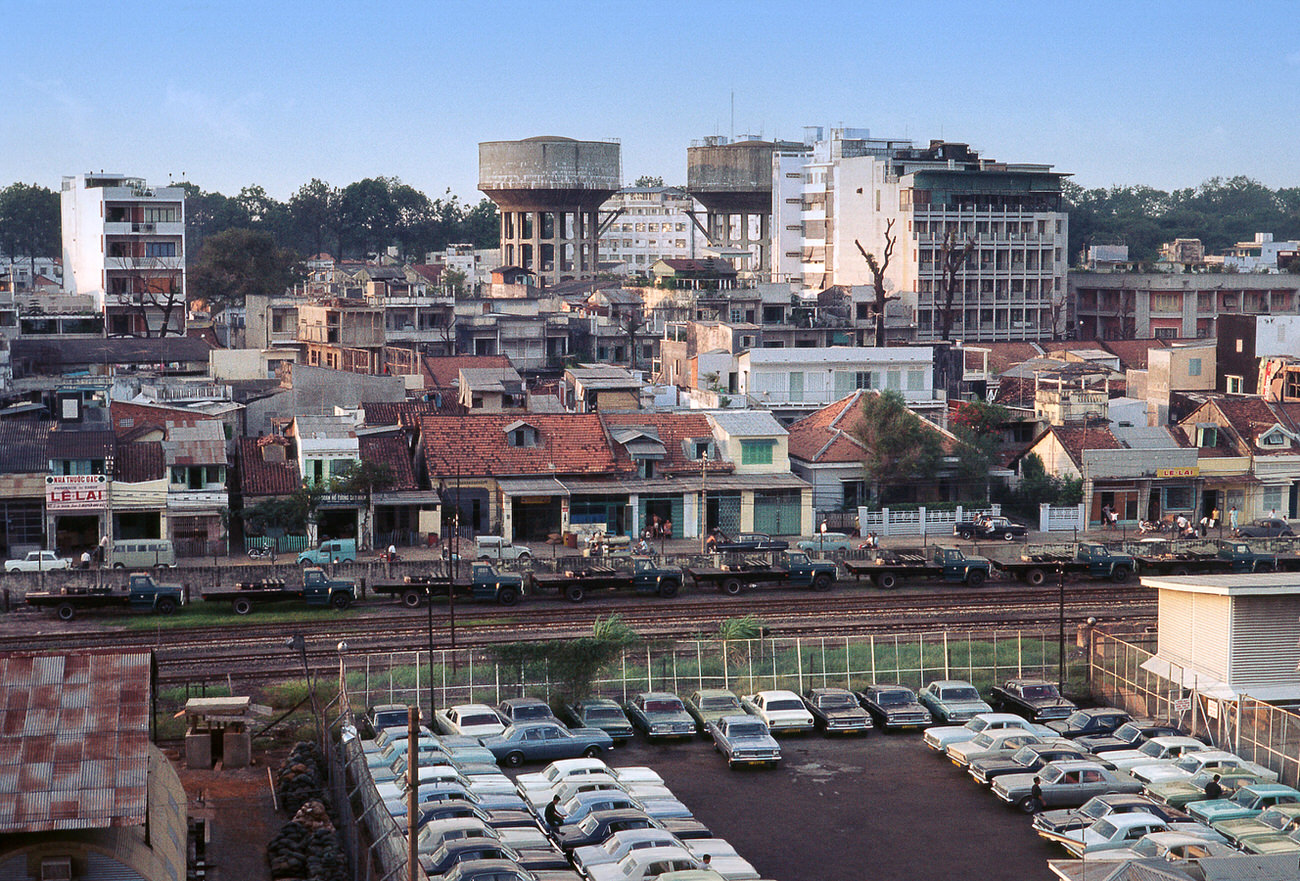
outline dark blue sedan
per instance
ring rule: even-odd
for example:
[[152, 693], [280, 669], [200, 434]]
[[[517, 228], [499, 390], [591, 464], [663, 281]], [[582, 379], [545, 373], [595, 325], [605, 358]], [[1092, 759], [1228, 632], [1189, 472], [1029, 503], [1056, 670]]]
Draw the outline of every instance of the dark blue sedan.
[[510, 767], [517, 767], [528, 761], [548, 761], [582, 756], [592, 758], [598, 757], [613, 747], [613, 740], [607, 732], [592, 728], [568, 729], [556, 722], [533, 722], [512, 725], [499, 735], [480, 737], [479, 742], [494, 754], [497, 761]]

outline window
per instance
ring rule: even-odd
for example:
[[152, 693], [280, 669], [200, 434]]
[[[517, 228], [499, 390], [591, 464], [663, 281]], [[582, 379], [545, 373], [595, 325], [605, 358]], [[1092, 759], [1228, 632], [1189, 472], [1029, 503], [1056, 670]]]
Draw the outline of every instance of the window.
[[1197, 447], [1202, 448], [1214, 448], [1217, 444], [1217, 425], [1199, 425], [1197, 428]]
[[176, 257], [176, 242], [161, 242], [151, 241], [145, 243], [145, 256], [153, 258]]
[[1186, 486], [1166, 487], [1164, 491], [1164, 510], [1168, 511], [1179, 510], [1188, 510], [1192, 509], [1191, 488]]
[[1226, 391], [1230, 394], [1242, 394], [1243, 382], [1243, 376], [1229, 375], [1226, 378]]
[[769, 440], [747, 440], [741, 442], [741, 465], [752, 465], [773, 464], [773, 451], [774, 442]]
[[655, 460], [648, 458], [640, 458], [636, 460], [638, 476], [643, 479], [651, 479], [655, 477]]
[[891, 369], [887, 371], [886, 380], [886, 387], [891, 390], [901, 390], [901, 371], [897, 369]]
[[1188, 375], [1194, 377], [1198, 377], [1201, 375], [1202, 363], [1202, 359], [1198, 358], [1191, 358], [1188, 362]]
[[907, 380], [907, 391], [924, 391], [924, 381], [925, 375], [923, 370], [919, 369], [913, 369], [908, 371]]
[[800, 371], [792, 371], [789, 375], [789, 381], [788, 392], [789, 400], [793, 402], [799, 402], [803, 400], [804, 394], [804, 373]]
[[1261, 445], [1269, 447], [1281, 447], [1287, 445], [1288, 441], [1286, 435], [1279, 429], [1273, 429], [1264, 435], [1261, 439]]
[[1262, 509], [1270, 511], [1277, 511], [1282, 508], [1283, 494], [1284, 487], [1280, 486], [1267, 486], [1263, 488], [1262, 499]]

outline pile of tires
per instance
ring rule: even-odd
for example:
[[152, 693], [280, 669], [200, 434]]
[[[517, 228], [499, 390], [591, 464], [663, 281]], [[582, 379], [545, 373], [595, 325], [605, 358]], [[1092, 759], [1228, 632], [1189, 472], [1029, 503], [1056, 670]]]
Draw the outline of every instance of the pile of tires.
[[272, 878], [284, 881], [347, 881], [346, 863], [335, 827], [324, 804], [319, 801], [308, 801], [300, 807], [291, 821], [285, 824], [269, 844], [267, 851]]
[[327, 780], [327, 772], [323, 756], [315, 743], [299, 742], [294, 747], [276, 775], [276, 787], [278, 800], [283, 810], [296, 813], [308, 801], [325, 802], [324, 790]]

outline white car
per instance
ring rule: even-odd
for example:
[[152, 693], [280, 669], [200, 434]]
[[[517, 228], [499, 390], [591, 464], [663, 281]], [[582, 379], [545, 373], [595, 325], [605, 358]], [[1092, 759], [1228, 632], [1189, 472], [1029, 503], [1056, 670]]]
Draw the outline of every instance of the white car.
[[1148, 834], [1170, 831], [1168, 825], [1155, 815], [1142, 811], [1136, 811], [1097, 819], [1089, 827], [1064, 833], [1057, 841], [1075, 857], [1084, 858], [1103, 851], [1129, 847]]
[[586, 875], [592, 866], [618, 862], [631, 851], [660, 847], [680, 847], [684, 844], [674, 835], [661, 828], [652, 828], [627, 829], [613, 833], [601, 844], [581, 847], [574, 849], [571, 855], [574, 864], [581, 874]]
[[[418, 784], [420, 788], [442, 784], [455, 784], [476, 795], [501, 794], [516, 795], [514, 786], [504, 774], [468, 777], [461, 774], [457, 768], [449, 765], [420, 767], [418, 774]], [[381, 800], [405, 798], [408, 787], [404, 779], [399, 778], [393, 781], [376, 785], [376, 790]]]
[[528, 561], [531, 557], [531, 552], [527, 547], [514, 545], [507, 542], [500, 536], [482, 535], [477, 537], [476, 544], [475, 558], [479, 560], [517, 560]]
[[558, 795], [563, 803], [575, 796], [584, 793], [609, 791], [629, 794], [641, 801], [668, 799], [673, 799], [672, 793], [665, 785], [646, 782], [626, 783], [617, 780], [610, 775], [587, 775], [567, 779], [560, 782], [552, 789], [535, 789], [526, 791], [520, 794], [539, 814], [553, 797]]
[[1162, 736], [1152, 738], [1141, 745], [1138, 749], [1110, 751], [1105, 754], [1106, 761], [1121, 770], [1127, 771], [1141, 765], [1163, 762], [1171, 763], [1186, 753], [1208, 750], [1212, 748], [1195, 738], [1183, 736]]
[[1024, 730], [1046, 737], [1055, 735], [1053, 731], [1045, 726], [1035, 724], [1017, 715], [1006, 713], [979, 713], [963, 725], [931, 727], [925, 731], [923, 741], [927, 747], [943, 754], [950, 745], [970, 740], [983, 731], [1013, 728]]
[[667, 872], [700, 869], [700, 863], [684, 846], [655, 847], [631, 851], [618, 861], [590, 867], [587, 876], [591, 881], [641, 881], [654, 878]]
[[476, 817], [456, 817], [427, 822], [420, 830], [417, 840], [418, 853], [433, 853], [447, 841], [468, 838], [483, 838], [501, 841], [517, 850], [548, 849], [551, 845], [545, 833], [537, 825], [498, 829], [488, 825]]
[[1221, 750], [1207, 748], [1203, 750], [1188, 752], [1175, 760], [1133, 766], [1129, 773], [1146, 784], [1177, 779], [1189, 779], [1202, 771], [1221, 772], [1228, 770], [1243, 770], [1259, 776], [1263, 782], [1278, 782], [1278, 774], [1264, 766], [1243, 759], [1232, 753]]
[[24, 558], [6, 560], [4, 564], [5, 573], [38, 572], [56, 570], [69, 570], [72, 566], [72, 559], [65, 557], [59, 557], [56, 552], [45, 550], [29, 551]]
[[1201, 826], [1202, 833], [1174, 830], [1149, 834], [1129, 846], [1088, 853], [1087, 858], [1091, 861], [1118, 861], [1158, 859], [1173, 862], [1219, 856], [1230, 856], [1240, 854], [1221, 835]]
[[960, 767], [968, 767], [972, 761], [996, 750], [1016, 749], [1029, 744], [1047, 742], [1049, 739], [1033, 732], [1015, 728], [1006, 728], [981, 732], [970, 740], [951, 744], [945, 753], [952, 762]]
[[707, 867], [727, 881], [749, 881], [760, 878], [760, 874], [747, 860], [743, 859], [732, 845], [723, 839], [712, 838], [710, 839], [692, 839], [682, 842], [688, 851], [703, 863], [703, 856], [708, 855], [710, 859]]
[[[601, 759], [578, 758], [554, 761], [540, 772], [520, 774], [516, 779], [516, 789], [526, 801], [535, 802], [533, 792], [553, 793], [555, 787], [564, 781], [594, 775], [612, 778], [626, 785], [637, 784], [654, 784], [663, 785], [663, 779], [650, 768], [641, 766], [611, 768]], [[551, 800], [549, 794], [545, 800]]]
[[772, 734], [808, 731], [814, 728], [814, 719], [799, 696], [789, 690], [768, 690], [741, 699], [742, 708], [764, 721]]
[[481, 704], [468, 704], [442, 708], [435, 712], [435, 723], [445, 735], [488, 736], [502, 733], [506, 727], [492, 708]]

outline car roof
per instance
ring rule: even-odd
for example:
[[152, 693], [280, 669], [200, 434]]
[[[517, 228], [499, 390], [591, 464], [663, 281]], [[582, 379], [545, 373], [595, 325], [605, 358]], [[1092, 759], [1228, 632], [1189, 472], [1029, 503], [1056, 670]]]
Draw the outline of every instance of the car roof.
[[619, 706], [617, 702], [611, 699], [605, 698], [589, 698], [578, 701], [575, 706], [586, 708], [595, 707], [611, 707], [618, 708]]
[[1074, 712], [1083, 713], [1092, 716], [1123, 715], [1128, 715], [1127, 712], [1121, 709], [1109, 707], [1099, 707], [1095, 708], [1080, 708]]
[[655, 692], [644, 692], [637, 695], [637, 697], [644, 699], [675, 699], [680, 700], [676, 694], [665, 692]]
[[977, 718], [992, 722], [1003, 722], [1012, 721], [1024, 723], [1027, 727], [1029, 724], [1023, 717], [1009, 713], [985, 712], [976, 714], [973, 718]]
[[474, 704], [462, 704], [444, 708], [446, 710], [455, 710], [464, 713], [473, 711], [478, 712], [493, 713], [493, 709], [489, 706], [484, 704], [472, 703]]
[[1151, 738], [1149, 740], [1163, 746], [1190, 745], [1193, 743], [1204, 746], [1203, 742], [1189, 736], [1183, 735], [1163, 735]]
[[695, 693], [701, 697], [717, 697], [722, 696], [735, 697], [736, 695], [731, 690], [722, 688], [707, 688], [700, 689]]
[[1067, 771], [1071, 770], [1094, 769], [1106, 770], [1097, 760], [1075, 759], [1063, 759], [1049, 763], [1052, 766]]
[[852, 692], [846, 688], [834, 687], [818, 687], [809, 689], [807, 694], [814, 696], [821, 696], [834, 694], [839, 695], [847, 695], [852, 696]]
[[754, 697], [774, 698], [774, 697], [798, 699], [798, 695], [793, 691], [778, 689], [755, 692]]
[[1015, 685], [1019, 686], [1032, 685], [1050, 685], [1054, 686], [1056, 684], [1041, 678], [1015, 678], [1007, 681], [1007, 685]]
[[506, 706], [515, 707], [513, 706], [536, 705], [549, 706], [544, 700], [533, 697], [519, 697], [506, 699], [500, 702], [499, 706], [505, 707]]
[[951, 687], [974, 687], [972, 683], [962, 680], [944, 679], [946, 680], [933, 680], [926, 684], [928, 686]]
[[1131, 826], [1153, 821], [1164, 825], [1165, 821], [1156, 815], [1143, 811], [1134, 811], [1125, 813], [1107, 816], [1105, 819], [1118, 827], [1122, 827]]
[[608, 821], [612, 822], [616, 821], [632, 819], [652, 819], [640, 809], [630, 808], [616, 808], [593, 812], [587, 817], [594, 817], [602, 821]]
[[725, 716], [721, 717], [720, 721], [730, 724], [737, 722], [752, 722], [760, 724], [764, 724], [761, 719], [756, 716], [745, 714], [730, 714]]
[[1241, 788], [1260, 795], [1270, 794], [1284, 794], [1298, 792], [1294, 788], [1284, 784], [1276, 783], [1262, 783], [1250, 784]]

